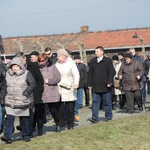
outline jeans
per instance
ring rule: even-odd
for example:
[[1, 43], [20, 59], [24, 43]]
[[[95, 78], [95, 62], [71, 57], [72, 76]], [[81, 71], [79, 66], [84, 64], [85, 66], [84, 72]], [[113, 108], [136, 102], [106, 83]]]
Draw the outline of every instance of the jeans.
[[3, 122], [2, 117], [2, 108], [0, 104], [0, 131], [2, 128], [2, 120]]
[[74, 112], [74, 116], [78, 115], [78, 112], [79, 104], [77, 99], [75, 102]]
[[77, 91], [77, 100], [80, 108], [81, 106], [82, 108], [83, 96], [83, 88], [78, 88]]
[[[8, 139], [12, 139], [12, 135], [14, 127], [15, 116], [9, 115], [7, 115], [6, 124], [6, 128], [4, 133], [4, 137], [6, 137]], [[29, 116], [24, 116], [20, 117], [21, 121], [22, 135], [23, 138], [30, 138], [29, 133]]]
[[14, 125], [15, 116], [9, 115], [7, 115], [6, 124], [6, 128], [4, 133], [4, 137], [6, 137], [8, 139], [12, 139], [12, 136]]
[[29, 138], [29, 140], [31, 135], [30, 134], [30, 127], [29, 129], [30, 125], [30, 116], [22, 116], [21, 118], [20, 116], [21, 123], [21, 127], [22, 131], [21, 129], [22, 133], [22, 137], [25, 138]]
[[112, 113], [112, 105], [111, 92], [108, 92], [104, 93], [92, 93], [92, 100], [93, 98], [92, 105], [92, 119], [97, 120], [98, 120], [99, 110], [101, 102], [103, 103], [103, 107], [105, 111], [105, 117], [106, 119], [111, 120], [113, 116]]
[[147, 94], [150, 95], [150, 81], [147, 81]]
[[30, 113], [29, 120], [29, 134], [31, 138], [33, 135], [33, 126], [34, 116], [34, 112], [32, 107], [30, 110], [29, 108], [29, 115]]

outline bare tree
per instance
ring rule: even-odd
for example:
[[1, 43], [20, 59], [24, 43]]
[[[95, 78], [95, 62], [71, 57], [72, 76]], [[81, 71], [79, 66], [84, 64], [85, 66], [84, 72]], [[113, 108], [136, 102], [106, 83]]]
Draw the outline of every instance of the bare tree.
[[65, 46], [63, 44], [59, 43], [56, 44], [56, 45], [61, 48], [64, 49], [65, 49]]
[[81, 43], [74, 42], [74, 46], [75, 45], [79, 48], [80, 52], [80, 56], [82, 60], [83, 60], [86, 65], [87, 65], [87, 63], [86, 50], [84, 49], [84, 45], [81, 41]]
[[22, 43], [18, 40], [14, 40], [16, 41], [13, 43], [18, 45], [21, 52], [24, 52], [24, 47]]

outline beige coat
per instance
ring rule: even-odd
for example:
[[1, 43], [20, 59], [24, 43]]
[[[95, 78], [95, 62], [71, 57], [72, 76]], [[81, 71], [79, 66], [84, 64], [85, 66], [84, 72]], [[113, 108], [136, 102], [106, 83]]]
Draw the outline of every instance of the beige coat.
[[[59, 91], [61, 95], [61, 101], [65, 102], [66, 101], [75, 101], [77, 98], [77, 90], [73, 88], [73, 85], [79, 85], [79, 73], [77, 67], [75, 63], [72, 59], [68, 57], [65, 62], [61, 63], [60, 62], [56, 62], [56, 66], [59, 71], [61, 74], [61, 81], [58, 83], [59, 87]], [[60, 86], [63, 81], [64, 83], [64, 81], [70, 84], [71, 84], [71, 89], [67, 89]]]
[[[117, 76], [118, 78], [118, 73], [122, 63], [120, 62], [122, 61], [119, 61], [115, 64], [113, 64], [114, 68], [115, 68], [116, 74], [114, 77], [114, 80]], [[120, 88], [114, 88], [112, 91], [112, 95], [117, 95], [124, 94], [123, 90], [122, 92]]]

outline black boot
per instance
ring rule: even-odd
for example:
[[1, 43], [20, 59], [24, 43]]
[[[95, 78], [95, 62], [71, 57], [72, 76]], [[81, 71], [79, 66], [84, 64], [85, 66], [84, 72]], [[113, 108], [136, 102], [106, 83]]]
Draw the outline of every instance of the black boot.
[[119, 95], [119, 103], [120, 107], [118, 108], [123, 109], [124, 109], [125, 101], [125, 94], [121, 94], [123, 95]]
[[85, 102], [86, 106], [90, 106], [90, 99], [89, 88], [88, 87], [84, 87], [85, 97]]
[[36, 135], [41, 136], [43, 135], [43, 120], [39, 119], [37, 124], [38, 130], [38, 134]]

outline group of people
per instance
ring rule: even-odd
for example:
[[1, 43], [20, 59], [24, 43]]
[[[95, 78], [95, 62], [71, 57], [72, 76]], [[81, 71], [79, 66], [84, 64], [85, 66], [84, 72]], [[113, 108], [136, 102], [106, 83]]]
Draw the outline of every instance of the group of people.
[[[104, 55], [104, 48], [101, 46], [97, 46], [95, 50], [96, 57], [91, 60], [88, 66], [81, 62], [81, 57], [78, 55], [74, 56], [74, 60], [70, 57], [69, 50], [63, 49], [59, 49], [57, 52], [57, 57], [53, 55], [51, 48], [47, 47], [44, 53], [40, 54], [36, 51], [31, 52], [29, 58], [22, 52], [18, 52], [12, 60], [9, 67], [6, 72], [0, 65], [0, 105], [0, 127], [2, 127], [3, 117], [5, 116], [6, 123], [5, 125], [4, 136], [1, 137], [1, 140], [7, 143], [12, 143], [12, 136], [14, 129], [14, 123], [15, 117], [19, 117], [19, 120], [17, 128], [21, 131], [24, 142], [29, 142], [32, 137], [35, 130], [38, 130], [37, 136], [43, 135], [43, 124], [46, 123], [46, 118], [45, 109], [47, 108], [50, 112], [54, 120], [56, 127], [56, 133], [66, 128], [70, 130], [74, 129], [74, 120], [79, 121], [80, 119], [78, 112], [78, 108], [82, 108], [83, 100], [83, 90], [85, 93], [85, 102], [86, 106], [90, 106], [90, 101], [89, 90], [91, 90], [92, 96], [92, 116], [89, 120], [93, 123], [97, 123], [100, 119], [98, 118], [100, 106], [102, 104], [105, 114], [106, 121], [112, 120], [113, 116], [112, 110], [117, 101], [117, 97], [119, 97], [120, 103], [120, 109], [123, 109], [125, 102], [127, 103], [127, 110], [130, 114], [134, 112], [135, 103], [137, 103], [139, 111], [142, 111], [142, 99], [146, 100], [145, 81], [149, 72], [149, 67], [150, 63], [143, 63], [139, 57], [133, 55], [134, 50], [131, 51], [119, 56], [115, 55], [111, 59]], [[145, 75], [144, 66], [148, 68], [147, 73]], [[5, 115], [3, 114], [5, 109]]]
[[[60, 132], [61, 130], [66, 128], [70, 130], [74, 128], [74, 111], [75, 103], [77, 92], [76, 93], [79, 83], [79, 72], [77, 68], [76, 64], [69, 56], [68, 52], [64, 49], [59, 49], [57, 52], [57, 58], [52, 56], [51, 50], [48, 46], [45, 50], [45, 53], [40, 54], [36, 51], [30, 52], [30, 58], [26, 57], [23, 52], [18, 52], [12, 60], [10, 65], [6, 73], [2, 76], [3, 73], [1, 73], [1, 77], [3, 77], [1, 92], [1, 106], [5, 108], [6, 121], [4, 133], [4, 136], [1, 137], [1, 140], [7, 143], [12, 143], [12, 136], [14, 129], [14, 123], [15, 117], [19, 117], [19, 122], [17, 128], [21, 131], [24, 142], [29, 142], [33, 136], [33, 132], [36, 128], [38, 131], [37, 135], [40, 136], [43, 134], [43, 125], [46, 121], [45, 108], [45, 104], [51, 113], [56, 125], [56, 132]], [[1, 123], [2, 125], [2, 110], [1, 113]]]

